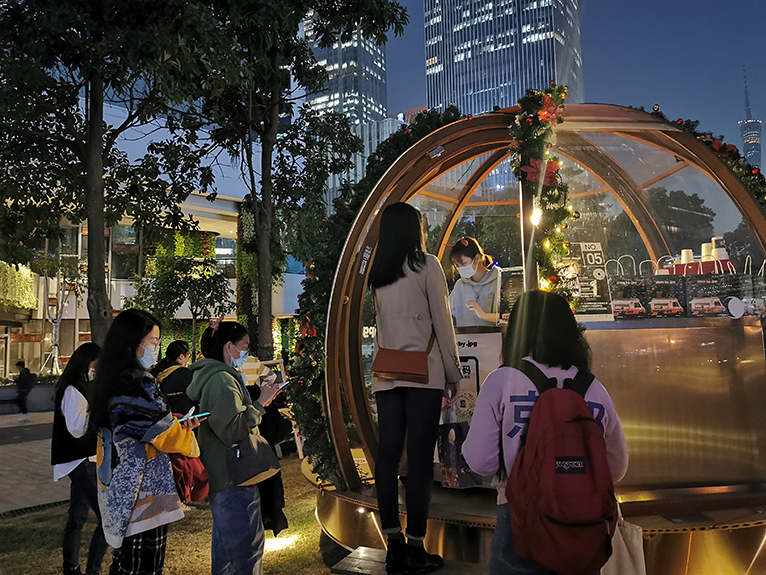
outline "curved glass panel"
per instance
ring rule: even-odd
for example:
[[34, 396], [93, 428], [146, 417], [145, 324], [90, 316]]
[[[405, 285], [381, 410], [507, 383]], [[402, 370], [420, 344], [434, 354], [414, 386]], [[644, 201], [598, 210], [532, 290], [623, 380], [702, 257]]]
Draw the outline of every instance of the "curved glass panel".
[[468, 201], [469, 204], [476, 205], [486, 205], [509, 202], [518, 204], [519, 193], [518, 182], [512, 171], [512, 164], [510, 157], [506, 157], [501, 164], [496, 167], [485, 177], [474, 191]]
[[673, 169], [679, 161], [674, 155], [650, 145], [630, 138], [615, 134], [602, 132], [578, 132], [578, 134], [593, 144], [612, 159], [640, 186], [660, 176]]
[[489, 158], [491, 154], [483, 154], [460, 165], [443, 174], [438, 178], [423, 188], [419, 193], [423, 195], [448, 202], [457, 203], [460, 193], [473, 175], [485, 161]]

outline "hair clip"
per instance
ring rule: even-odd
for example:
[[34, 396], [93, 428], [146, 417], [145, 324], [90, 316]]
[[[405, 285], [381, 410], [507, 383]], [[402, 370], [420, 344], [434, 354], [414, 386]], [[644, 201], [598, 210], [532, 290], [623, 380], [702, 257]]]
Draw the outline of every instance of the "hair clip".
[[213, 331], [217, 331], [219, 327], [225, 316], [225, 314], [222, 314], [219, 318], [210, 323], [210, 327], [211, 327]]
[[467, 240], [464, 238], [462, 238], [458, 241], [465, 247], [467, 247], [469, 245]]

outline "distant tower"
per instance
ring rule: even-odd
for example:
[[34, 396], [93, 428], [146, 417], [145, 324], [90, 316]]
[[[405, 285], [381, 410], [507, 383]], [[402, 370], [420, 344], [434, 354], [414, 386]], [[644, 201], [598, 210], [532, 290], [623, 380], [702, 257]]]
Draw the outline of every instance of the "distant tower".
[[745, 107], [746, 119], [739, 121], [740, 132], [743, 143], [743, 153], [748, 163], [754, 166], [761, 166], [761, 138], [762, 124], [761, 120], [753, 119], [750, 106], [749, 95], [745, 75]]

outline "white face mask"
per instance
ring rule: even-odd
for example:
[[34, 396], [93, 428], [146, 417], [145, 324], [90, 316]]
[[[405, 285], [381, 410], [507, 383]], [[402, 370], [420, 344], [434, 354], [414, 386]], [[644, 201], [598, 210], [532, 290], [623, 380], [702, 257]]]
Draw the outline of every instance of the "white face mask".
[[89, 381], [94, 381], [96, 376], [96, 370], [94, 367], [90, 367], [88, 371], [88, 375], [87, 376]]
[[230, 360], [230, 364], [234, 369], [238, 369], [244, 365], [247, 361], [249, 354], [247, 350], [239, 350], [239, 357], [234, 357], [232, 356]]
[[159, 344], [155, 346], [145, 346], [143, 355], [138, 359], [144, 369], [147, 369], [156, 363], [159, 353], [160, 349]]
[[477, 271], [476, 267], [472, 264], [470, 265], [462, 266], [458, 266], [457, 269], [459, 273], [462, 278], [467, 279], [471, 278]]

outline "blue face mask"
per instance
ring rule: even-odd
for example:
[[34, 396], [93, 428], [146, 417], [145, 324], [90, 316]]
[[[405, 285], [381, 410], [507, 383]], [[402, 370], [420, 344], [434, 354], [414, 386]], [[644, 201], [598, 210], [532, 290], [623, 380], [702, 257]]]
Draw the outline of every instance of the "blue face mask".
[[233, 357], [230, 359], [230, 364], [234, 369], [238, 369], [244, 365], [247, 361], [249, 354], [247, 350], [240, 350], [238, 359]]
[[159, 345], [154, 346], [145, 346], [143, 356], [138, 359], [140, 363], [145, 370], [152, 366], [156, 362], [159, 355], [160, 350]]

